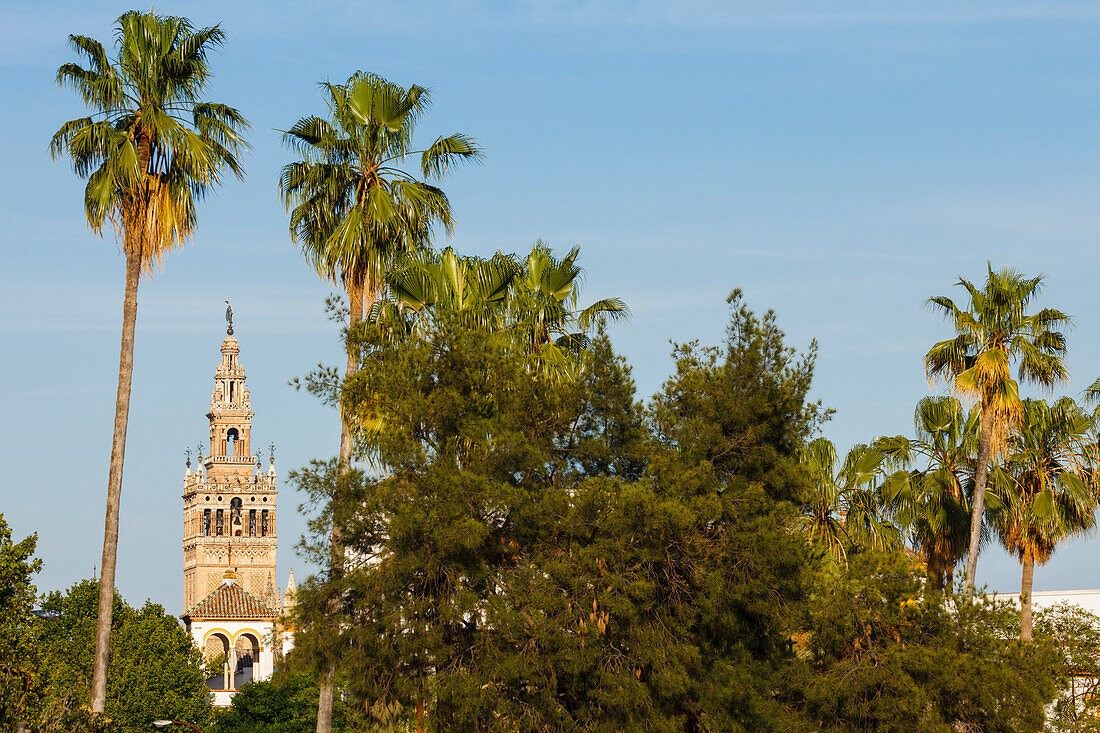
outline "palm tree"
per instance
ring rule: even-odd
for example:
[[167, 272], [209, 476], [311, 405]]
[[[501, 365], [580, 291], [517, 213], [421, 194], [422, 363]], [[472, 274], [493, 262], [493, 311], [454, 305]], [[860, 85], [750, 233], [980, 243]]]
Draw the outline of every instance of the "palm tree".
[[1022, 563], [1021, 602], [1021, 641], [1032, 639], [1032, 610], [1031, 595], [1035, 564], [1045, 565], [1060, 542], [1093, 528], [1096, 524], [1097, 492], [1097, 445], [1094, 434], [1095, 420], [1067, 396], [1051, 405], [1041, 400], [1024, 400], [1021, 409], [1020, 429], [1009, 438], [1008, 451], [1003, 466], [992, 472], [991, 480], [1004, 498], [1004, 505], [993, 514], [996, 530], [1005, 548]]
[[837, 466], [838, 455], [832, 442], [824, 438], [817, 438], [802, 448], [801, 461], [808, 472], [812, 483], [810, 495], [796, 524], [805, 532], [811, 543], [821, 545], [834, 562], [845, 565], [850, 548], [862, 547], [879, 548], [899, 545], [900, 538], [896, 528], [884, 516], [876, 491], [876, 482], [885, 456], [875, 448], [860, 444], [850, 449], [841, 466]]
[[[453, 225], [451, 206], [443, 191], [426, 180], [442, 178], [457, 162], [482, 160], [482, 150], [472, 138], [460, 133], [440, 137], [420, 151], [412, 145], [416, 124], [431, 102], [428, 90], [415, 84], [406, 89], [373, 74], [358, 72], [341, 85], [324, 83], [329, 111], [328, 117], [309, 116], [298, 120], [283, 138], [303, 159], [284, 166], [280, 182], [285, 205], [290, 213], [290, 235], [318, 274], [343, 286], [349, 298], [349, 333], [353, 333], [384, 285], [385, 274], [399, 254], [417, 251], [428, 245], [434, 226], [442, 226], [449, 234]], [[335, 670], [330, 662], [321, 680], [317, 732], [330, 732]], [[349, 469], [352, 452], [352, 436], [343, 408], [339, 463], [341, 473]], [[342, 552], [334, 527], [332, 538], [332, 572], [339, 578]], [[419, 156], [421, 181], [402, 167], [409, 159]], [[358, 371], [355, 350], [348, 348], [346, 377]]]
[[[370, 73], [357, 72], [343, 85], [323, 84], [328, 94], [329, 119], [313, 116], [300, 119], [284, 136], [284, 141], [303, 156], [303, 160], [285, 165], [280, 181], [285, 203], [290, 212], [290, 234], [319, 275], [344, 287], [350, 302], [349, 325], [353, 328], [384, 287], [385, 275], [399, 255], [418, 252], [429, 243], [434, 226], [441, 225], [450, 234], [454, 223], [447, 195], [426, 180], [442, 178], [458, 161], [482, 161], [483, 151], [472, 138], [460, 133], [440, 137], [424, 150], [413, 150], [412, 138], [420, 116], [430, 106], [430, 93], [416, 84], [406, 89]], [[421, 180], [402, 168], [407, 160], [419, 155]]]
[[122, 335], [100, 583], [91, 707], [97, 714], [104, 710], [112, 617], [120, 499], [130, 397], [138, 285], [142, 272], [150, 274], [166, 253], [183, 245], [196, 224], [195, 203], [228, 172], [244, 177], [237, 157], [246, 146], [241, 134], [249, 125], [237, 110], [223, 104], [200, 101], [211, 74], [206, 54], [225, 40], [220, 27], [195, 29], [187, 19], [132, 11], [118, 18], [113, 60], [100, 43], [86, 36], [69, 36], [70, 45], [88, 64], [66, 63], [58, 69], [57, 84], [74, 89], [93, 113], [63, 124], [49, 145], [52, 157], [69, 157], [77, 174], [88, 179], [84, 201], [88, 225], [99, 235], [108, 221], [121, 236], [126, 263]]
[[1040, 291], [1044, 276], [1026, 278], [1016, 270], [1005, 268], [994, 272], [990, 264], [985, 285], [981, 288], [961, 277], [957, 284], [967, 290], [970, 300], [966, 310], [959, 308], [949, 297], [937, 296], [929, 299], [927, 304], [952, 320], [956, 333], [954, 338], [934, 345], [925, 356], [925, 369], [930, 380], [948, 379], [956, 392], [974, 399], [979, 409], [980, 428], [965, 585], [967, 597], [973, 596], [989, 464], [992, 458], [1000, 453], [1009, 431], [1017, 424], [1021, 404], [1016, 380], [1011, 377], [1012, 362], [1016, 362], [1018, 379], [1050, 388], [1068, 378], [1063, 358], [1066, 350], [1066, 339], [1063, 330], [1071, 320], [1063, 312], [1048, 308], [1028, 315], [1027, 308]]
[[881, 436], [873, 444], [897, 470], [886, 478], [883, 485], [883, 497], [895, 521], [904, 528], [916, 548], [925, 555], [929, 578], [937, 590], [950, 588], [955, 567], [965, 554], [970, 533], [970, 496], [973, 490], [974, 462], [978, 439], [978, 416], [975, 410], [968, 417], [958, 399], [951, 397], [928, 397], [919, 402], [915, 412], [915, 439], [898, 436]]
[[620, 298], [604, 298], [582, 308], [579, 303], [584, 270], [576, 263], [581, 249], [575, 246], [561, 259], [555, 258], [549, 246], [538, 239], [521, 266], [508, 299], [509, 323], [519, 343], [525, 348], [534, 368], [541, 372], [557, 373], [572, 378], [582, 366], [582, 354], [588, 343], [587, 334], [599, 319], [617, 319], [629, 316], [629, 309]]

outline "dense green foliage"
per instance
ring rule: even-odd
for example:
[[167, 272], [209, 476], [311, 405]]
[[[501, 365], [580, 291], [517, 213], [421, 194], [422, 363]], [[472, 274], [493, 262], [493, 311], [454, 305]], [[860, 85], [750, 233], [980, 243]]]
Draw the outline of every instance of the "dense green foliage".
[[[216, 730], [220, 733], [293, 733], [313, 731], [316, 725], [318, 689], [313, 675], [300, 672], [292, 673], [280, 669], [270, 680], [243, 685], [234, 697], [232, 707], [222, 711], [216, 717]], [[347, 712], [346, 707], [338, 703], [334, 714], [333, 729], [338, 731], [351, 730], [343, 725]]]
[[[211, 720], [210, 693], [203, 680], [200, 654], [179, 622], [158, 605], [148, 602], [141, 608], [132, 607], [116, 594], [113, 620], [106, 717], [96, 724], [106, 730], [121, 733], [146, 733], [154, 719], [171, 718], [204, 724]], [[21, 711], [34, 731], [79, 731], [99, 728], [89, 724], [85, 705], [92, 676], [98, 590], [97, 582], [85, 579], [63, 593], [55, 591], [43, 597], [42, 610], [58, 612], [55, 619], [35, 619], [25, 637], [33, 647], [36, 659], [32, 670], [36, 700]]]
[[41, 561], [34, 558], [38, 536], [32, 535], [18, 542], [13, 542], [11, 530], [0, 513], [0, 725], [5, 729], [13, 729], [18, 721], [22, 720], [27, 712], [35, 707], [39, 685], [37, 680], [38, 650], [33, 643], [34, 618], [32, 614], [36, 593], [32, 576], [41, 569]]
[[847, 572], [823, 580], [808, 610], [805, 627], [812, 630], [806, 643], [807, 664], [793, 680], [792, 697], [819, 731], [919, 731], [931, 733], [970, 730], [1015, 732], [1042, 730], [1044, 705], [1056, 694], [1060, 658], [1046, 639], [1027, 645], [1013, 639], [1017, 614], [1010, 606], [982, 600], [972, 604], [960, 596], [949, 602], [939, 593], [925, 593], [911, 560], [903, 555], [864, 554], [852, 560]]
[[597, 336], [587, 347], [585, 367], [580, 377], [578, 417], [566, 439], [565, 450], [573, 470], [588, 476], [604, 476], [635, 482], [644, 475], [647, 463], [647, 446], [648, 436], [642, 406], [635, 398], [635, 387], [631, 374], [631, 368], [623, 357], [615, 353], [601, 320]]
[[1057, 657], [1042, 639], [1025, 651], [1012, 638], [1010, 610], [959, 603], [922, 591], [923, 571], [897, 544], [852, 543], [843, 564], [823, 564], [801, 522], [815, 488], [803, 460], [804, 448], [827, 412], [807, 399], [816, 355], [791, 350], [771, 313], [757, 317], [734, 292], [725, 347], [677, 346], [675, 371], [645, 408], [636, 400], [629, 369], [602, 332], [591, 344], [580, 380], [550, 382], [511, 353], [507, 339], [460, 318], [439, 317], [425, 338], [364, 344], [358, 373], [342, 390], [345, 404], [365, 404], [386, 426], [371, 437], [375, 473], [338, 474], [335, 463], [318, 462], [293, 474], [293, 480], [314, 499], [315, 531], [302, 547], [322, 558], [328, 552], [327, 523], [335, 521], [352, 558], [343, 577], [315, 576], [299, 588], [297, 666], [316, 670], [325, 659], [340, 658], [339, 681], [353, 708], [372, 711], [378, 729], [403, 721], [435, 730], [912, 730], [916, 720], [930, 729], [1031, 730], [1056, 690]]
[[[793, 361], [774, 322], [737, 307], [728, 354], [687, 346], [653, 413], [663, 426], [660, 436], [648, 436], [627, 370], [603, 336], [596, 339], [588, 378], [546, 389], [539, 376], [510, 354], [507, 339], [444, 320], [431, 340], [368, 349], [348, 390], [384, 416], [386, 427], [376, 438], [377, 456], [392, 472], [341, 488], [348, 505], [331, 507], [362, 564], [339, 589], [317, 582], [300, 588], [303, 627], [333, 629], [330, 596], [340, 594], [349, 622], [339, 642], [349, 670], [348, 689], [365, 700], [393, 700], [410, 711], [423, 701], [438, 728], [620, 727], [718, 725], [749, 718], [764, 726], [776, 657], [789, 657], [792, 607], [804, 591], [805, 544], [787, 529], [800, 488], [797, 451], [817, 412], [805, 404], [813, 357]], [[336, 478], [332, 465], [318, 465], [295, 475], [301, 486], [323, 496]], [[299, 651], [304, 658], [325, 634], [305, 633]], [[725, 418], [715, 429], [698, 431], [704, 416]]]

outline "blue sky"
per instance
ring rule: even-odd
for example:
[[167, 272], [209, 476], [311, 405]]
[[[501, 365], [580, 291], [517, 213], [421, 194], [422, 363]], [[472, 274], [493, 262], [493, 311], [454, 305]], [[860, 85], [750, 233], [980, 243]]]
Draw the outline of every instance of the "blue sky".
[[[420, 127], [424, 139], [457, 130], [479, 137], [489, 155], [484, 167], [462, 169], [445, 183], [458, 219], [451, 245], [464, 252], [523, 251], [539, 236], [561, 249], [581, 244], [589, 298], [620, 295], [635, 315], [611, 334], [633, 364], [641, 395], [655, 392], [670, 369], [669, 340], [717, 343], [724, 333], [726, 293], [740, 286], [752, 307], [775, 309], [794, 346], [821, 345], [814, 395], [838, 411], [824, 432], [841, 446], [910, 430], [914, 403], [928, 392], [920, 357], [948, 328], [921, 305], [963, 276], [980, 280], [987, 261], [1048, 274], [1044, 301], [1076, 316], [1069, 358], [1073, 395], [1100, 374], [1100, 297], [1094, 284], [1100, 259], [1099, 4], [1068, 2], [791, 2], [315, 2], [163, 3], [157, 9], [224, 26], [230, 40], [212, 59], [216, 76], [208, 97], [238, 106], [254, 124], [245, 183], [229, 182], [202, 205], [197, 236], [141, 289], [133, 399], [124, 486], [118, 584], [128, 599], [150, 598], [182, 613], [181, 486], [185, 448], [202, 440], [225, 300], [232, 300], [255, 411], [254, 441], [278, 446], [278, 472], [335, 452], [337, 417], [286, 384], [319, 362], [338, 363], [339, 349], [321, 304], [332, 288], [314, 277], [290, 242], [277, 192], [278, 168], [290, 159], [276, 131], [323, 107], [316, 83], [362, 69], [432, 88], [434, 106]], [[83, 113], [76, 97], [52, 82], [58, 65], [72, 58], [65, 35], [78, 32], [107, 41], [124, 4], [93, 2], [7, 2], [0, 11], [0, 138], [6, 175], [0, 177], [0, 383], [0, 508], [18, 535], [39, 532], [43, 591], [89, 576], [99, 560], [118, 350], [123, 264], [114, 241], [89, 234], [82, 215], [82, 182], [47, 154], [48, 139], [61, 123]], [[1037, 572], [1036, 589], [1100, 587], [1096, 540], [1074, 542]], [[293, 511], [300, 499], [284, 484], [280, 507], [280, 584], [305, 522]], [[994, 548], [982, 557], [979, 580], [1001, 591], [1018, 588], [1018, 564]]]

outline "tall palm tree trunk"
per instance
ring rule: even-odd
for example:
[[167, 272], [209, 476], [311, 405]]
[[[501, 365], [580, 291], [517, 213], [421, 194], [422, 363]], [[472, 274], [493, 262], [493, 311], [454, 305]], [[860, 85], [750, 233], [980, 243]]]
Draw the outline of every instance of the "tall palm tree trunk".
[[981, 416], [981, 424], [975, 480], [975, 488], [972, 506], [971, 529], [965, 579], [965, 594], [968, 599], [973, 597], [975, 590], [975, 580], [977, 560], [979, 549], [989, 463], [991, 459], [992, 449], [993, 417], [989, 410], [983, 405]]
[[[325, 662], [319, 683], [319, 694], [316, 733], [331, 733], [332, 725], [332, 714], [335, 680], [335, 660], [330, 659]], [[352, 439], [347, 418], [341, 409], [341, 435], [338, 468], [338, 480], [351, 469]], [[349, 306], [349, 334], [353, 333], [357, 324], [362, 320], [364, 309], [364, 287], [360, 285], [348, 284]], [[344, 552], [338, 526], [334, 521], [330, 533], [331, 557], [331, 578], [336, 581], [342, 576]], [[345, 382], [359, 370], [356, 349], [348, 348]], [[334, 505], [340, 501], [339, 497], [334, 496]]]
[[112, 623], [119, 525], [120, 502], [133, 368], [134, 338], [137, 312], [137, 295], [141, 265], [140, 248], [126, 242], [126, 273], [122, 331], [112, 449], [108, 483], [108, 491], [98, 601], [95, 653], [90, 705], [93, 713], [102, 713], [105, 709], [107, 678]]
[[1020, 600], [1021, 606], [1020, 620], [1021, 630], [1020, 639], [1024, 642], [1032, 641], [1033, 621], [1032, 591], [1035, 563], [1034, 558], [1030, 552], [1026, 552], [1023, 561], [1023, 565]]

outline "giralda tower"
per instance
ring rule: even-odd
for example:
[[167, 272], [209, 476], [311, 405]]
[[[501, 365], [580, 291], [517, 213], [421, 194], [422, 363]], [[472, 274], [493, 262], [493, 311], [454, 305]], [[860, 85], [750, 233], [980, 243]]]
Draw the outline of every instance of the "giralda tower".
[[231, 323], [221, 347], [221, 361], [217, 366], [209, 413], [209, 445], [205, 458], [200, 454], [197, 470], [192, 474], [189, 461], [184, 483], [184, 608], [191, 610], [222, 583], [228, 570], [232, 570], [241, 587], [273, 609], [281, 607], [276, 589], [276, 479], [273, 454], [268, 470], [265, 474], [251, 443], [252, 410], [244, 370], [239, 361], [239, 348]]

